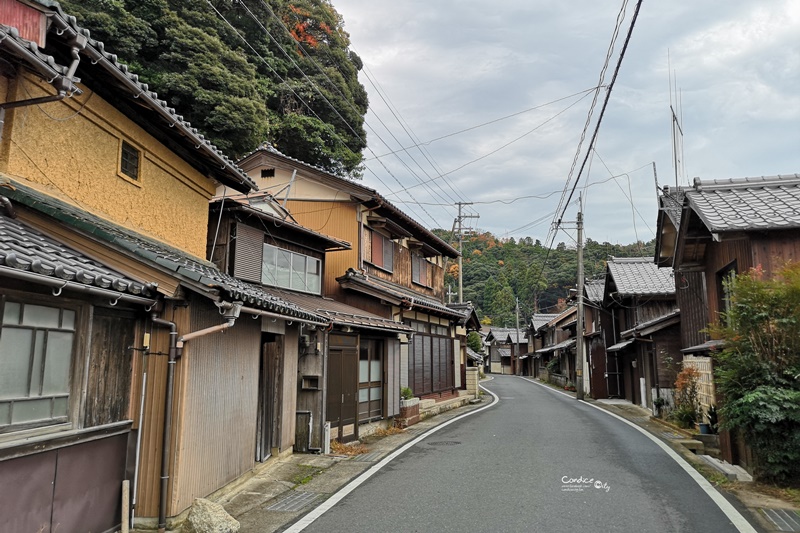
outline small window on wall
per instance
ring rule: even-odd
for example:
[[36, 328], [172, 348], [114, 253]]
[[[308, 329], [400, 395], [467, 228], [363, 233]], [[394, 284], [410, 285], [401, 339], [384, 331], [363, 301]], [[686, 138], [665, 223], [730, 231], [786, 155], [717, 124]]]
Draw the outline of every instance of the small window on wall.
[[133, 180], [139, 181], [140, 165], [140, 151], [135, 147], [129, 143], [123, 140], [122, 143], [120, 155], [120, 173], [125, 176]]
[[425, 257], [417, 254], [412, 254], [412, 281], [417, 284], [430, 287], [430, 264]]
[[394, 250], [393, 243], [390, 239], [375, 231], [372, 231], [371, 246], [371, 257], [370, 261], [372, 264], [390, 272], [393, 271], [393, 255]]

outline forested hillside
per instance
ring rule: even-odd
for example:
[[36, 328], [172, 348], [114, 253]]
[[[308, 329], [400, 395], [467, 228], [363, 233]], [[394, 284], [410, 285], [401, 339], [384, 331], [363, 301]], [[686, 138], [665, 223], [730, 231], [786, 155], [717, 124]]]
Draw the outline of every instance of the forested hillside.
[[367, 92], [357, 79], [362, 63], [349, 49], [349, 37], [342, 28], [342, 19], [328, 0], [183, 0], [60, 0], [61, 5], [113, 53], [155, 91], [224, 152], [235, 159], [256, 148], [262, 141], [269, 141], [286, 154], [342, 176], [358, 177], [366, 138], [362, 122], [368, 106]]
[[[530, 238], [500, 240], [490, 233], [480, 233], [464, 239], [463, 263], [464, 273], [463, 280], [464, 300], [476, 304], [480, 318], [493, 325], [513, 327], [515, 323], [515, 300], [519, 297], [521, 322], [535, 311], [549, 313], [557, 312], [564, 307], [564, 300], [577, 283], [577, 251], [575, 245], [557, 244], [550, 251], [538, 241]], [[587, 278], [603, 276], [606, 261], [609, 256], [624, 257], [646, 256], [653, 257], [655, 241], [626, 245], [599, 243], [590, 239], [585, 243], [584, 256], [584, 270]], [[449, 265], [445, 282], [456, 294], [458, 286], [458, 264], [453, 260]], [[444, 231], [435, 231], [438, 235], [449, 242], [453, 242], [451, 233]]]

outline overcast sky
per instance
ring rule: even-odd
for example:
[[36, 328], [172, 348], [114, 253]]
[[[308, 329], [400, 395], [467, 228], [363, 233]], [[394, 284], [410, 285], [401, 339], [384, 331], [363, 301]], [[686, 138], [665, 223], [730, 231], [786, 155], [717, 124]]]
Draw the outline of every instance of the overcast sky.
[[[369, 94], [367, 169], [364, 180], [426, 226], [451, 228], [456, 215], [455, 202], [474, 202], [472, 226], [502, 237], [533, 237], [545, 242], [572, 166], [594, 93], [585, 91], [597, 85], [623, 0], [502, 0], [332, 0], [343, 19], [354, 50], [366, 65], [360, 77]], [[673, 77], [673, 94], [684, 135], [678, 182], [687, 185], [695, 176], [706, 179], [800, 173], [800, 2], [793, 0], [645, 0], [642, 6], [601, 126], [594, 155], [582, 174], [579, 191], [588, 183], [584, 213], [587, 238], [624, 244], [653, 238], [656, 224], [655, 163], [659, 185], [675, 185], [670, 104], [670, 69]], [[630, 1], [604, 82], [609, 85], [637, 2]], [[573, 176], [577, 175], [607, 92], [601, 91]], [[575, 221], [578, 205], [570, 205], [563, 221]], [[575, 231], [559, 232], [555, 242], [569, 242]]]

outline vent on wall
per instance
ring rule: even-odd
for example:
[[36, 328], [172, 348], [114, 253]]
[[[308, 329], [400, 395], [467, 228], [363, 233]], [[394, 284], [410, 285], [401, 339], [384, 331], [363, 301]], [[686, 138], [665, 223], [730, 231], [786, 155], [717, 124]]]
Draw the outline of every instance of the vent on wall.
[[275, 175], [275, 169], [273, 168], [268, 168], [264, 169], [261, 169], [260, 173], [260, 177], [263, 178], [267, 178], [274, 177]]

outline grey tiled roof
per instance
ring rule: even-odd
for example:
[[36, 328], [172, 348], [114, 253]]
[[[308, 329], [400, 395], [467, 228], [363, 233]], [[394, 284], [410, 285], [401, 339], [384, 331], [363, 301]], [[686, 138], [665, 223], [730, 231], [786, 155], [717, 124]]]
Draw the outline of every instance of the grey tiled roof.
[[662, 188], [662, 193], [659, 197], [659, 208], [669, 217], [675, 228], [679, 227], [686, 191], [686, 187], [667, 187]]
[[608, 262], [608, 271], [616, 286], [616, 290], [622, 297], [648, 295], [673, 295], [675, 291], [675, 283], [672, 274], [672, 268], [668, 267], [660, 268], [654, 263], [652, 257], [624, 258], [611, 257]]
[[376, 292], [385, 294], [391, 298], [408, 303], [413, 307], [420, 307], [434, 312], [452, 317], [464, 318], [465, 315], [463, 311], [449, 308], [443, 303], [431, 297], [423, 295], [403, 286], [372, 276], [365, 275], [351, 268], [346, 272], [345, 276], [337, 278], [340, 284], [346, 285], [354, 282], [356, 286], [370, 289]]
[[602, 302], [603, 298], [604, 286], [604, 280], [590, 280], [586, 281], [584, 286], [585, 290], [586, 296], [589, 302], [597, 303]]
[[467, 347], [466, 349], [467, 357], [475, 361], [483, 361], [483, 355], [480, 354], [471, 349], [472, 348]]
[[0, 188], [1, 194], [54, 218], [69, 226], [89, 234], [148, 263], [169, 271], [182, 281], [192, 283], [195, 288], [202, 287], [206, 293], [218, 290], [228, 294], [233, 300], [241, 300], [247, 305], [297, 318], [326, 322], [319, 315], [299, 307], [269, 293], [259, 286], [239, 280], [217, 269], [213, 264], [191, 256], [183, 252], [100, 218], [66, 203], [56, 198], [48, 196], [16, 182], [7, 179], [3, 181], [14, 186]]
[[[163, 100], [159, 99], [157, 93], [149, 90], [148, 85], [139, 81], [138, 75], [130, 71], [128, 65], [121, 63], [116, 55], [106, 51], [104, 43], [91, 38], [89, 30], [79, 26], [75, 17], [66, 14], [57, 2], [46, 0], [30, 0], [40, 6], [47, 15], [48, 40], [54, 32], [67, 41], [73, 38], [84, 41], [86, 45], [79, 51], [83, 57], [78, 66], [78, 73], [89, 68], [107, 71], [117, 85], [118, 94], [136, 100], [136, 109], [147, 109], [163, 119], [166, 130], [177, 142], [194, 146], [208, 162], [209, 167], [216, 177], [231, 184], [243, 192], [257, 188], [252, 179], [231, 160]], [[22, 39], [17, 28], [0, 25], [0, 50], [24, 61], [52, 84], [69, 92], [81, 93], [76, 86], [77, 78], [67, 78], [69, 67], [58, 63], [53, 57], [44, 53], [36, 43]]]
[[44, 235], [35, 229], [18, 220], [0, 214], [0, 265], [23, 272], [27, 272], [67, 282], [73, 282], [90, 287], [95, 287], [138, 296], [150, 297], [155, 295], [156, 289], [152, 284], [144, 284], [129, 278]]
[[381, 330], [396, 333], [413, 331], [411, 327], [399, 322], [391, 320], [331, 299], [309, 294], [269, 288], [270, 292], [287, 302], [316, 313], [337, 325], [341, 325], [374, 330]]
[[509, 357], [511, 356], [511, 352], [510, 348], [499, 348], [498, 347], [497, 352], [501, 357]]
[[[490, 330], [490, 334], [500, 343], [506, 343], [509, 339], [511, 343], [516, 344], [517, 328], [498, 328], [492, 327]], [[519, 333], [519, 340], [521, 344], [524, 341], [525, 329], [521, 326]]]
[[703, 181], [695, 178], [694, 188], [686, 191], [686, 196], [690, 206], [697, 214], [712, 233], [730, 231], [747, 231], [771, 229], [787, 229], [800, 227], [800, 174]]
[[542, 313], [533, 313], [531, 320], [531, 324], [534, 330], [538, 330], [540, 328], [544, 326], [549, 322], [558, 316], [558, 314]]

